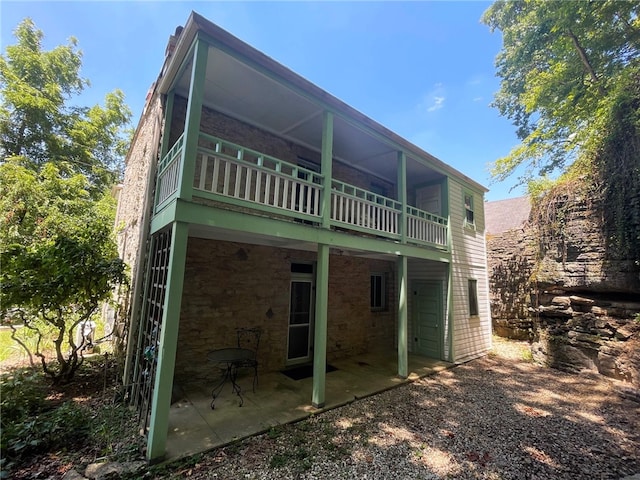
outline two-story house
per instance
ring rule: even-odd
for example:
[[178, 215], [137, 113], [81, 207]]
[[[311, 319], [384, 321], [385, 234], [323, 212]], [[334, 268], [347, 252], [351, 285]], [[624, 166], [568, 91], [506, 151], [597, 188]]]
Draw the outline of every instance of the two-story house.
[[398, 377], [407, 377], [409, 352], [458, 364], [487, 353], [491, 346], [483, 208], [485, 188], [194, 12], [170, 40], [161, 74], [150, 90], [128, 157], [118, 210], [118, 238], [121, 255], [133, 270], [133, 285], [125, 382], [131, 386], [131, 397], [146, 419], [149, 460], [163, 456], [173, 384], [205, 376], [207, 351], [234, 344], [237, 327], [260, 327], [262, 334], [258, 358], [261, 374], [308, 362], [314, 366], [311, 405], [321, 407], [325, 404], [326, 362], [379, 349], [395, 351]]

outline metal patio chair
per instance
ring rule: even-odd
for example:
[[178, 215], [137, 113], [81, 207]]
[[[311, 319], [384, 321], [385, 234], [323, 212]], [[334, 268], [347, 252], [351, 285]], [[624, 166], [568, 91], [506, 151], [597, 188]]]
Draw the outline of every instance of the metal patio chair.
[[251, 328], [237, 328], [237, 346], [239, 348], [251, 351], [252, 355], [238, 363], [237, 368], [254, 368], [253, 392], [255, 393], [255, 389], [258, 382], [258, 352], [262, 330], [260, 327], [253, 327]]

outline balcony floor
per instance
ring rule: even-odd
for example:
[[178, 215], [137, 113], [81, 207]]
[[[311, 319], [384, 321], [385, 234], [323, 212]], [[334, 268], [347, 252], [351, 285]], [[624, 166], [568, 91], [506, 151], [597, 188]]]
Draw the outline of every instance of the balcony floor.
[[182, 399], [172, 405], [170, 410], [166, 460], [173, 460], [225, 445], [234, 441], [261, 433], [272, 427], [301, 420], [312, 414], [335, 408], [353, 401], [400, 385], [451, 367], [450, 363], [409, 354], [409, 379], [400, 379], [397, 375], [397, 354], [393, 352], [370, 353], [330, 363], [338, 370], [326, 373], [326, 406], [320, 410], [311, 406], [312, 388], [312, 378], [293, 380], [279, 372], [270, 373], [259, 376], [259, 383], [254, 394], [251, 389], [252, 374], [239, 377], [238, 381], [243, 390], [244, 405], [240, 408], [238, 398], [232, 391], [231, 384], [226, 384], [215, 404], [215, 410], [211, 409], [211, 385], [187, 385]]

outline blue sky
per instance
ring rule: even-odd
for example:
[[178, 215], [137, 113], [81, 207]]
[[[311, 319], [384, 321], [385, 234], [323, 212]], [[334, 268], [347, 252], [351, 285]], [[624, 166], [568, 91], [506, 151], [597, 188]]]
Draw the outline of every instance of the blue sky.
[[100, 2], [86, 1], [58, 2], [2, 1], [0, 5], [0, 39], [3, 53], [6, 46], [15, 42], [12, 32], [21, 19], [30, 16], [45, 35], [44, 49], [65, 43], [70, 36], [76, 37], [83, 54], [82, 76], [91, 80], [91, 86], [77, 102], [83, 105], [101, 103], [106, 93], [118, 88], [124, 92], [136, 123], [141, 113], [147, 91], [159, 73], [167, 41], [177, 26], [185, 23], [192, 9], [375, 120], [489, 188], [488, 201], [523, 195], [522, 189], [510, 189], [517, 182], [515, 177], [501, 183], [492, 183], [488, 171], [489, 163], [508, 153], [518, 142], [510, 122], [489, 105], [500, 84], [495, 75], [494, 60], [501, 47], [501, 36], [480, 23], [480, 17], [492, 2], [476, 1], [368, 2], [204, 2], [126, 1]]

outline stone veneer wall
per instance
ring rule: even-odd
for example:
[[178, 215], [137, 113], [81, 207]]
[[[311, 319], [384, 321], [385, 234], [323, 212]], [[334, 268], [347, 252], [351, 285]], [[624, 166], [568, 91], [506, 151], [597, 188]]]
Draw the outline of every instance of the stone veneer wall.
[[528, 338], [532, 340], [532, 356], [537, 362], [565, 370], [574, 371], [589, 370], [633, 384], [634, 397], [640, 398], [640, 276], [632, 260], [616, 258], [607, 247], [607, 238], [602, 225], [603, 213], [599, 204], [591, 199], [578, 198], [564, 201], [562, 225], [551, 228], [540, 222], [541, 228], [526, 224], [521, 230], [513, 230], [487, 238], [494, 332], [499, 335], [514, 338]]
[[[280, 249], [264, 246], [191, 238], [189, 239], [176, 362], [176, 382], [210, 381], [215, 374], [206, 362], [206, 353], [210, 350], [234, 345], [236, 341], [236, 328], [258, 326], [263, 329], [258, 358], [261, 372], [280, 370], [285, 367], [287, 342], [291, 271], [291, 263], [316, 261], [316, 252]], [[378, 348], [394, 349], [396, 336], [395, 275], [395, 263], [331, 254], [330, 261], [327, 361], [354, 355]], [[372, 312], [370, 308], [370, 276], [371, 272], [388, 272], [388, 311]]]
[[126, 167], [123, 185], [118, 201], [116, 217], [116, 232], [119, 255], [131, 270], [132, 275], [135, 271], [137, 258], [144, 226], [143, 227], [144, 208], [147, 191], [149, 174], [153, 171], [153, 166], [157, 160], [158, 145], [162, 123], [161, 103], [157, 97], [153, 96], [145, 106], [145, 110], [141, 118], [126, 159]]
[[522, 228], [509, 230], [498, 235], [487, 235], [487, 261], [489, 276], [490, 301], [492, 324], [494, 333], [503, 337], [522, 340], [530, 340], [533, 336], [533, 323], [529, 309], [530, 305], [530, 278], [534, 268], [536, 248], [535, 241], [529, 228]]

